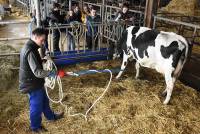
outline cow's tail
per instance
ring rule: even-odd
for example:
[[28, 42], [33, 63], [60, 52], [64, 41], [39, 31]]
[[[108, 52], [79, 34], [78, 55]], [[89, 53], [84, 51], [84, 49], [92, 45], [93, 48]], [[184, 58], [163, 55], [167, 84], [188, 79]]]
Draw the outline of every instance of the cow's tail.
[[175, 71], [173, 72], [173, 76], [176, 78], [178, 78], [182, 70], [184, 65], [186, 62], [186, 61], [189, 57], [191, 53], [192, 47], [192, 45], [190, 41], [186, 41], [185, 39], [183, 40], [179, 40], [184, 47], [181, 53], [181, 55], [178, 61]]

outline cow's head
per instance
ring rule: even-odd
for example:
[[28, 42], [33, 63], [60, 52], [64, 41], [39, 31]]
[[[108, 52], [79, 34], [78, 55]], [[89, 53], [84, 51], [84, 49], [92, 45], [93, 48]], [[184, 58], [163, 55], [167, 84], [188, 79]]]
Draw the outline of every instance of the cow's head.
[[109, 44], [109, 59], [114, 59], [112, 60], [119, 58], [122, 53], [122, 49], [120, 48], [120, 44], [112, 42], [112, 43]]
[[120, 43], [116, 43], [114, 48], [113, 59], [121, 58], [119, 57], [122, 55], [123, 51], [121, 47], [121, 44]]
[[126, 45], [127, 39], [127, 34], [128, 34], [127, 30], [124, 30], [121, 37], [117, 42], [116, 44], [115, 42], [113, 46], [112, 44], [111, 51], [112, 59], [115, 59], [121, 57], [123, 53], [123, 51], [127, 51], [127, 43]]

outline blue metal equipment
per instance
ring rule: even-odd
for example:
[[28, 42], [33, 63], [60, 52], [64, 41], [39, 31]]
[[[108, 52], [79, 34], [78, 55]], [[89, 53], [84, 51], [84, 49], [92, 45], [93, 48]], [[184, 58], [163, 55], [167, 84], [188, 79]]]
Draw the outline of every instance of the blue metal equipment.
[[52, 58], [57, 66], [69, 65], [74, 64], [85, 62], [99, 61], [102, 60], [108, 60], [108, 49], [106, 48], [102, 48], [98, 51], [86, 50], [80, 50], [79, 52], [77, 51], [70, 51], [64, 52], [62, 55], [61, 52], [55, 52], [53, 56], [52, 57]]

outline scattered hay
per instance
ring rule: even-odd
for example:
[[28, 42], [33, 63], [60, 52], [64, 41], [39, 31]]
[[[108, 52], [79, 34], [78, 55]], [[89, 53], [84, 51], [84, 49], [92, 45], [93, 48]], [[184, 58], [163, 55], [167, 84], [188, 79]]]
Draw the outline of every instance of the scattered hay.
[[[135, 73], [134, 64], [130, 64], [123, 75], [121, 80], [117, 81], [114, 79], [108, 91], [101, 101], [95, 106], [89, 114], [87, 123], [82, 117], [68, 117], [66, 114], [65, 118], [56, 122], [48, 122], [43, 117], [43, 123], [50, 133], [58, 133], [62, 134], [69, 133], [154, 133], [171, 133], [175, 134], [186, 133], [200, 133], [200, 94], [195, 90], [182, 84], [179, 80], [176, 84], [170, 104], [166, 106], [162, 104], [164, 99], [159, 94], [164, 90], [165, 86], [164, 77], [152, 70], [144, 68], [141, 71], [141, 77], [138, 81], [133, 78]], [[63, 103], [73, 107], [73, 112], [85, 112], [86, 110], [91, 104], [103, 91], [109, 79], [109, 74], [96, 74], [92, 75], [86, 75], [79, 77], [66, 77], [62, 79], [64, 94], [65, 97]], [[9, 132], [17, 133], [21, 134], [29, 132], [28, 128], [29, 124], [28, 109], [27, 100], [23, 100], [22, 104], [26, 104], [24, 108], [18, 112], [17, 117], [12, 120], [14, 121], [7, 125], [9, 129]], [[88, 69], [92, 69], [113, 68], [120, 65], [122, 63], [118, 61], [116, 62], [106, 61], [104, 62], [96, 62], [92, 64], [82, 64], [70, 66], [64, 69], [67, 71], [76, 71]], [[53, 103], [52, 107], [56, 110], [60, 110], [61, 106]], [[57, 92], [51, 92], [51, 97], [55, 99], [58, 95]], [[12, 106], [16, 107], [17, 104], [13, 103]], [[20, 95], [16, 95], [16, 99], [20, 97]]]
[[[15, 81], [16, 76], [18, 76], [18, 72], [15, 68], [19, 66], [19, 57], [13, 56], [8, 56], [6, 57], [0, 57], [0, 73], [1, 71], [0, 80], [1, 81], [0, 84], [1, 90], [5, 89], [9, 89], [10, 87], [11, 85], [12, 87], [12, 82], [16, 82]], [[8, 45], [0, 44], [0, 52], [15, 52], [15, 49], [12, 47]]]
[[172, 13], [179, 13], [181, 14], [193, 16], [195, 13], [195, 9], [197, 4], [197, 0], [172, 0], [167, 6], [162, 8], [162, 10]]

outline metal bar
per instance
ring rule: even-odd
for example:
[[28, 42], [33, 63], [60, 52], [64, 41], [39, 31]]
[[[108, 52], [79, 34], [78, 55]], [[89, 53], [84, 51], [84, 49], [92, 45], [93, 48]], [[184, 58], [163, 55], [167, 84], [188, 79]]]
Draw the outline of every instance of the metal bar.
[[41, 25], [41, 18], [40, 5], [40, 0], [35, 0], [36, 4], [35, 2], [36, 6], [35, 4], [36, 10], [36, 17], [37, 23], [37, 27], [40, 27]]
[[156, 23], [156, 18], [154, 16], [153, 28], [154, 29], [155, 29]]
[[173, 23], [181, 25], [185, 25], [186, 26], [195, 28], [200, 29], [200, 25], [197, 25], [184, 22], [172, 20], [172, 19], [165, 18], [156, 16], [153, 17], [157, 19], [157, 20], [161, 20]]
[[20, 40], [25, 40], [31, 38], [29, 37], [24, 37], [20, 38], [0, 38], [0, 41], [7, 41]]
[[18, 2], [24, 6], [26, 6], [28, 5], [20, 0], [17, 0], [17, 2]]
[[[69, 57], [61, 58], [57, 58], [53, 57], [53, 60], [64, 60], [62, 59], [67, 60], [79, 59], [84, 58], [94, 57], [101, 56], [107, 56], [106, 52], [105, 54], [96, 54], [84, 56], [78, 56], [77, 54], [77, 57]], [[63, 56], [65, 56], [64, 54]]]
[[0, 57], [5, 56], [19, 56], [21, 54], [19, 53], [8, 53], [10, 54], [4, 53], [6, 54], [0, 54]]
[[84, 4], [96, 6], [101, 6], [101, 5], [93, 3], [87, 2], [83, 2]]
[[195, 28], [192, 36], [192, 43], [194, 43], [195, 39], [195, 35], [197, 30], [195, 26]]
[[13, 24], [27, 24], [32, 22], [30, 21], [2, 21], [1, 20], [0, 25]]
[[72, 0], [69, 0], [69, 10], [72, 10]]
[[44, 0], [43, 7], [44, 5], [44, 10], [43, 15], [44, 13], [44, 18], [42, 19], [46, 20], [47, 16], [47, 4], [46, 6], [47, 2], [48, 1]]

